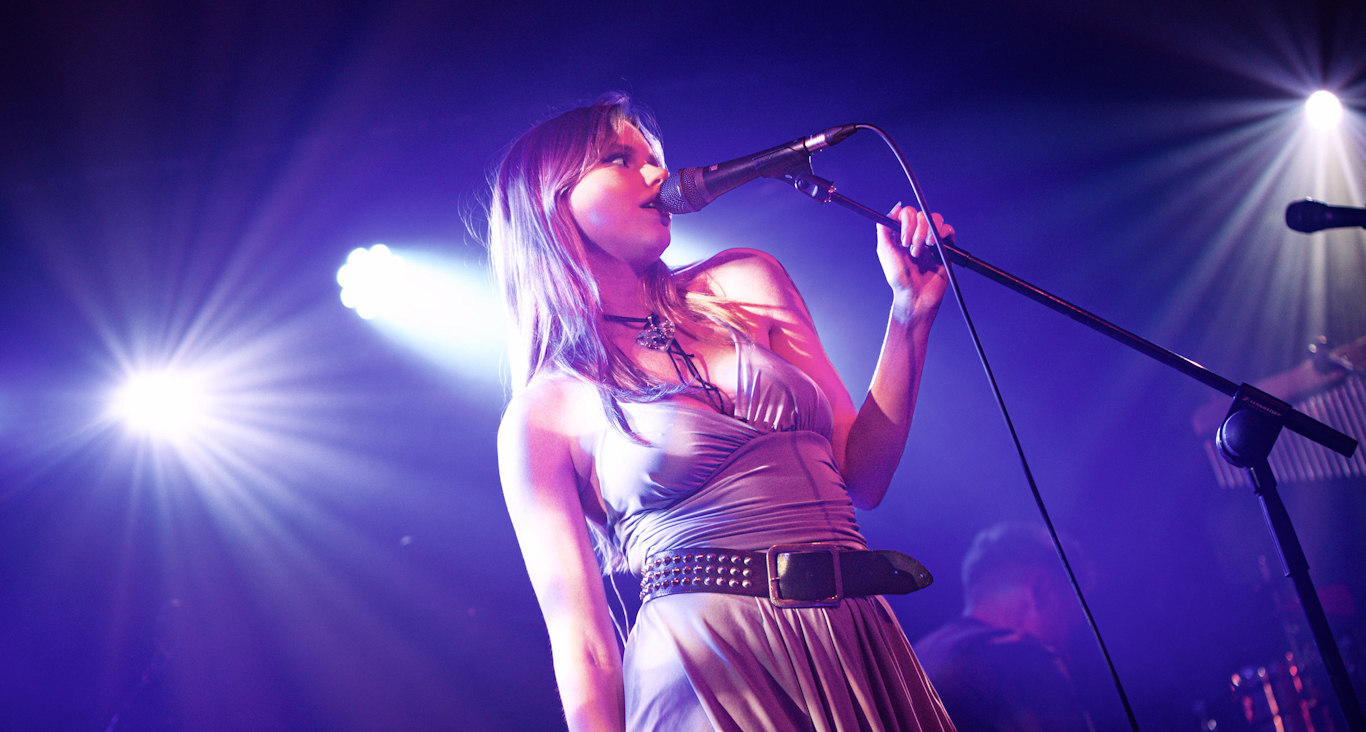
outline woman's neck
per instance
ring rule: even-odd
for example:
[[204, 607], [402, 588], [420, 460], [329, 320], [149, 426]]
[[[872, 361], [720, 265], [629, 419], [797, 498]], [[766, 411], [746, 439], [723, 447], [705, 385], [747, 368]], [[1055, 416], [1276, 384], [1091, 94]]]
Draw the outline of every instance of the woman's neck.
[[636, 318], [643, 318], [653, 313], [643, 297], [623, 298], [609, 298], [603, 293], [602, 303], [603, 313], [616, 316]]
[[594, 273], [603, 310], [607, 314], [631, 317], [643, 317], [652, 313], [646, 297], [643, 278], [628, 267], [594, 268]]

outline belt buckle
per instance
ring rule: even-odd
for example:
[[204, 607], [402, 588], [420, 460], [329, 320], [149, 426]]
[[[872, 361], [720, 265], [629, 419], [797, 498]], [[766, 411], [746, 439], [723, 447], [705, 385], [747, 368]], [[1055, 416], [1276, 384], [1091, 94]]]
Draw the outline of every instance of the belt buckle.
[[[769, 547], [765, 553], [769, 590], [769, 599], [775, 606], [787, 608], [816, 607], [836, 607], [843, 600], [843, 589], [841, 567], [839, 559], [839, 547], [832, 543], [803, 543], [801, 544], [780, 544]], [[788, 599], [780, 596], [779, 579], [777, 565], [777, 556], [782, 553], [807, 552], [828, 552], [831, 558], [836, 595], [827, 598], [814, 600]]]

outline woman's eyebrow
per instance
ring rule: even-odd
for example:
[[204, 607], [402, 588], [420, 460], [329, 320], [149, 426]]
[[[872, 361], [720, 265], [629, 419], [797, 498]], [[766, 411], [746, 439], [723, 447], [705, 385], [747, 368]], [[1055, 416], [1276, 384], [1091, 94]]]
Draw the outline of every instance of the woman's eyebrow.
[[646, 163], [656, 167], [662, 167], [656, 154], [653, 148], [647, 146], [643, 148], [632, 149], [632, 153], [638, 155], [643, 152], [644, 153], [643, 157]]
[[628, 146], [618, 141], [607, 144], [603, 149], [601, 154], [604, 158], [620, 154], [633, 155], [637, 152]]
[[619, 154], [625, 154], [633, 159], [643, 159], [647, 164], [657, 167], [661, 167], [658, 156], [652, 147], [623, 142], [619, 140], [607, 145], [603, 152], [603, 157]]

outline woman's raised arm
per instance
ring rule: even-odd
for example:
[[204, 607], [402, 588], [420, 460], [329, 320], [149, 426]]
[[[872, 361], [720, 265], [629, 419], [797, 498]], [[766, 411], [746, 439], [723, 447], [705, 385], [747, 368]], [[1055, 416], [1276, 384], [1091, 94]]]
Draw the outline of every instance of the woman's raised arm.
[[592, 548], [580, 493], [582, 455], [576, 455], [580, 421], [601, 410], [596, 397], [586, 400], [581, 385], [563, 382], [539, 381], [511, 400], [498, 433], [499, 468], [504, 495], [516, 534], [550, 636], [555, 674], [569, 729], [618, 732], [624, 728], [624, 698], [621, 659], [609, 613], [601, 572]]
[[[880, 355], [867, 397], [849, 429], [844, 454], [843, 473], [856, 505], [868, 509], [880, 503], [903, 454], [912, 419], [923, 370], [929, 334], [946, 289], [947, 278], [935, 252], [928, 250], [929, 220], [913, 208], [897, 206], [891, 214], [901, 221], [901, 238], [879, 224], [877, 253], [894, 298]], [[951, 242], [954, 232], [937, 213], [932, 216], [942, 237]]]
[[[904, 451], [922, 373], [929, 332], [948, 282], [934, 254], [926, 248], [929, 221], [910, 207], [897, 207], [892, 214], [903, 222], [901, 239], [879, 225], [877, 253], [894, 297], [879, 359], [868, 394], [858, 410], [819, 340], [811, 316], [795, 285], [776, 259], [760, 251], [739, 249], [720, 254], [707, 274], [707, 286], [714, 293], [741, 303], [752, 317], [754, 338], [798, 367], [820, 385], [831, 404], [834, 415], [833, 453], [854, 503], [858, 508], [874, 508], [883, 498]], [[942, 236], [951, 240], [954, 231], [936, 214]]]

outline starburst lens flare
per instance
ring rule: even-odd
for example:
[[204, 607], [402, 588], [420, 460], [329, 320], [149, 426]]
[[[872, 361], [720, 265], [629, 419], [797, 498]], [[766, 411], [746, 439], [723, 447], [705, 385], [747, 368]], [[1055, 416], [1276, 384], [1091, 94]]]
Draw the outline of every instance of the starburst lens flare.
[[166, 371], [131, 375], [126, 383], [115, 393], [112, 408], [114, 415], [134, 431], [158, 438], [178, 438], [193, 434], [204, 426], [209, 417], [209, 401], [201, 380], [189, 374]]
[[1305, 103], [1305, 112], [1308, 122], [1314, 127], [1321, 130], [1327, 130], [1335, 128], [1339, 123], [1343, 115], [1342, 105], [1336, 96], [1327, 91], [1320, 90], [1312, 94]]

